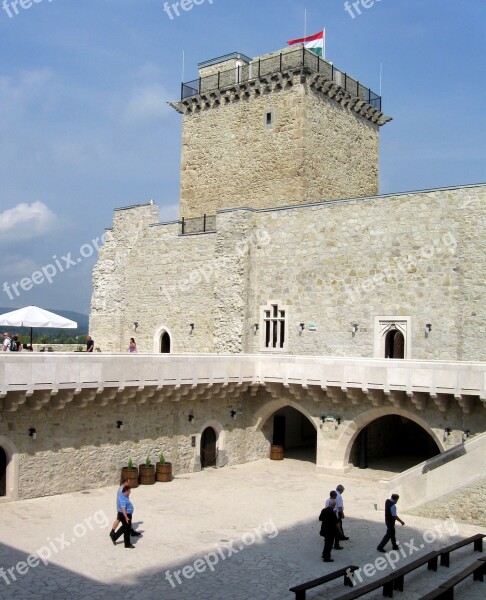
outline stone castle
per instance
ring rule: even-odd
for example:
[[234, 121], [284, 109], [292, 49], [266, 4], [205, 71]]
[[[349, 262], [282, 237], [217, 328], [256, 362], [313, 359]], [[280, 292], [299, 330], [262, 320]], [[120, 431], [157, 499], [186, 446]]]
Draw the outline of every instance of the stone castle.
[[[423, 496], [433, 500], [463, 484], [480, 481], [486, 440], [486, 307], [484, 287], [486, 272], [486, 185], [378, 195], [379, 128], [391, 120], [382, 111], [382, 99], [357, 80], [300, 46], [251, 59], [238, 52], [200, 64], [198, 80], [182, 84], [180, 99], [171, 105], [182, 117], [182, 147], [180, 219], [162, 224], [154, 202], [118, 209], [94, 270], [90, 332], [103, 353], [94, 355], [0, 356], [0, 476], [4, 462], [4, 496], [9, 500], [113, 484], [130, 456], [137, 462], [163, 451], [177, 474], [268, 457], [271, 444], [285, 446], [285, 452], [310, 451], [318, 472], [346, 473], [353, 465], [364, 468], [393, 453], [402, 457], [404, 468], [446, 452], [450, 458], [434, 470], [439, 480]], [[392, 484], [405, 497], [427, 470], [418, 469], [413, 485]], [[138, 355], [125, 354], [131, 336], [137, 338]], [[474, 462], [446, 474], [464, 459], [464, 446]]]

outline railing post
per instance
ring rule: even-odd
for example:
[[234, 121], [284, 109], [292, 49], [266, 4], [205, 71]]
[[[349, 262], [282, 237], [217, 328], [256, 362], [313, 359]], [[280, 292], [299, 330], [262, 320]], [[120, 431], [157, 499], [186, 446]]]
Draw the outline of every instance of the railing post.
[[368, 89], [368, 104], [372, 105], [371, 104], [371, 89]]
[[199, 86], [198, 92], [200, 95], [201, 91], [201, 87], [202, 79], [203, 78], [199, 77], [199, 82], [198, 86]]
[[359, 81], [357, 81], [357, 92], [356, 94], [359, 99]]
[[237, 83], [240, 83], [240, 65], [238, 65], [237, 70]]
[[184, 95], [183, 97], [184, 91], [184, 84], [182, 81], [181, 86], [181, 102], [184, 98]]
[[305, 67], [305, 46], [303, 46], [302, 61], [302, 67]]
[[206, 214], [204, 214], [203, 219], [203, 232], [206, 232]]
[[218, 82], [217, 87], [219, 91], [220, 85], [220, 71], [218, 71]]
[[184, 235], [185, 227], [185, 220], [183, 216], [182, 219], [181, 224], [182, 226], [181, 231], [182, 235]]
[[332, 63], [331, 68], [331, 81], [334, 82], [334, 66]]
[[280, 53], [279, 60], [280, 62], [279, 67], [279, 71], [282, 72], [282, 53]]
[[260, 78], [261, 72], [261, 59], [259, 59], [258, 62], [258, 78]]
[[344, 82], [344, 88], [347, 92], [347, 73], [343, 74], [345, 75]]

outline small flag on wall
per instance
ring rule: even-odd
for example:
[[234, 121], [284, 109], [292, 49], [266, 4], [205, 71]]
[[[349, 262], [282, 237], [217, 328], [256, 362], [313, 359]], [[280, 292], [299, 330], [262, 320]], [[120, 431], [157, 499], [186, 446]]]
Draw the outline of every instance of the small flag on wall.
[[289, 41], [287, 45], [304, 44], [305, 48], [309, 49], [317, 55], [324, 58], [325, 54], [324, 47], [325, 49], [325, 30], [324, 30], [316, 34], [302, 38]]

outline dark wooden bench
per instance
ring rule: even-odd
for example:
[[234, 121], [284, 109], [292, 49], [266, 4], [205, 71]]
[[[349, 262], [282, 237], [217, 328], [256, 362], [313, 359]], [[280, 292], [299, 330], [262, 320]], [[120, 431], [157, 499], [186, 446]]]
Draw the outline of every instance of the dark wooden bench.
[[354, 582], [348, 577], [348, 573], [356, 571], [359, 567], [352, 565], [349, 566], [345, 567], [326, 575], [303, 584], [290, 588], [290, 591], [296, 594], [295, 600], [305, 600], [306, 596], [306, 591], [336, 579], [344, 575], [344, 585], [352, 587]]
[[433, 591], [420, 598], [420, 600], [454, 600], [454, 587], [472, 574], [473, 574], [473, 580], [482, 582], [486, 573], [486, 557], [485, 557], [478, 560], [464, 569], [460, 572], [446, 581]]
[[404, 576], [427, 563], [429, 570], [437, 570], [438, 558], [440, 551], [433, 551], [421, 557], [388, 575], [384, 577], [369, 583], [343, 595], [335, 599], [338, 600], [353, 600], [379, 588], [383, 586], [383, 596], [392, 598], [394, 590], [398, 590], [403, 591], [404, 580]]
[[440, 551], [440, 565], [442, 566], [449, 567], [450, 553], [455, 550], [470, 544], [473, 543], [474, 545], [474, 551], [483, 552], [483, 538], [486, 537], [484, 534], [476, 534], [476, 535], [466, 538], [448, 546]]

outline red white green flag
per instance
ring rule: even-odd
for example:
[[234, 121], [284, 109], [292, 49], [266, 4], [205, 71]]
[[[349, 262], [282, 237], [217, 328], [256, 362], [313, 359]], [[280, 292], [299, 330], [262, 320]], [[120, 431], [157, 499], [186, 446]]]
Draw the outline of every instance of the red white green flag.
[[315, 53], [316, 55], [325, 58], [325, 30], [324, 30], [316, 34], [302, 38], [289, 41], [288, 45], [302, 44], [308, 49]]

